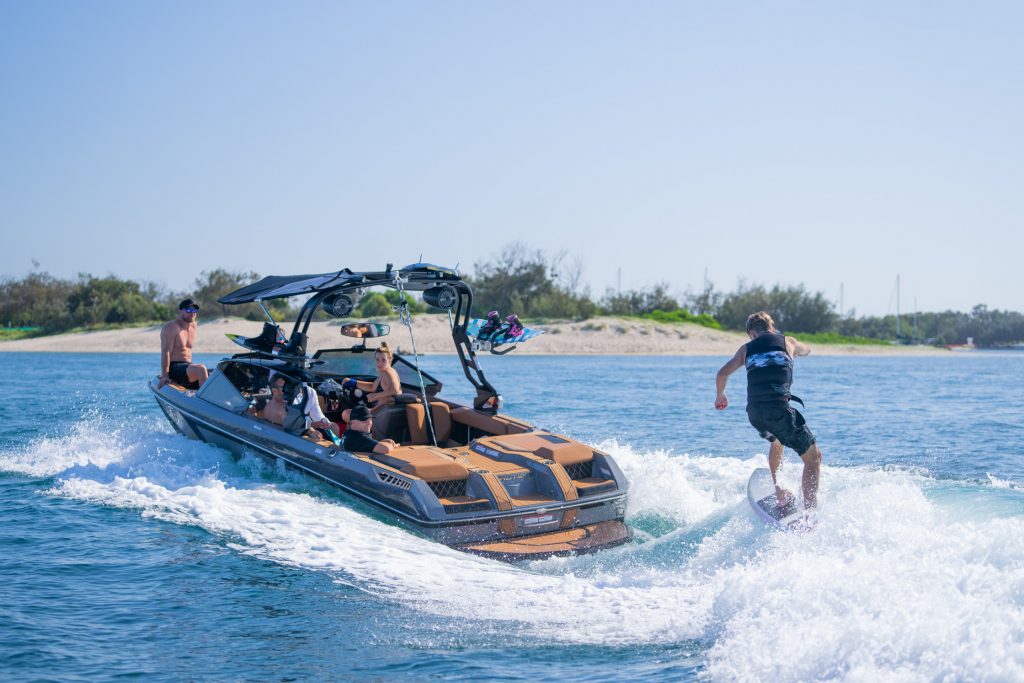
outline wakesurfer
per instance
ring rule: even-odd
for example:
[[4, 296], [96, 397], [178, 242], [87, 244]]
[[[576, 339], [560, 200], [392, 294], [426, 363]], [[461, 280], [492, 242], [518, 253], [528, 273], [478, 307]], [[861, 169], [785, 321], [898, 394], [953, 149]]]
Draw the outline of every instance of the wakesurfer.
[[745, 329], [751, 341], [741, 346], [733, 357], [721, 367], [716, 376], [717, 394], [714, 407], [722, 411], [729, 405], [725, 392], [729, 376], [741, 367], [745, 367], [747, 372], [747, 408], [748, 420], [761, 436], [770, 442], [769, 465], [779, 505], [784, 505], [793, 495], [777, 484], [776, 473], [782, 462], [784, 446], [796, 451], [804, 462], [802, 485], [805, 508], [816, 508], [822, 454], [816, 443], [816, 438], [808, 427], [802, 414], [790, 405], [791, 401], [804, 402], [791, 394], [793, 358], [811, 354], [811, 348], [791, 336], [784, 336], [776, 331], [773, 320], [767, 312], [761, 311], [748, 316]]

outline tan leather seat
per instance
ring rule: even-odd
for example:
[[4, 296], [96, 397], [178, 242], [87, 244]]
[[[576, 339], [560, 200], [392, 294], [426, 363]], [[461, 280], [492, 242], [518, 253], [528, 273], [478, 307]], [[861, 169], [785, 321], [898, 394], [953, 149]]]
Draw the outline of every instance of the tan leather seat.
[[496, 435], [516, 434], [529, 431], [530, 427], [526, 424], [503, 415], [492, 415], [479, 412], [467, 407], [457, 407], [451, 411], [451, 421], [466, 425], [485, 434]]
[[[430, 428], [426, 419], [426, 412], [422, 403], [415, 403], [404, 406], [409, 429], [410, 443], [414, 445], [431, 445]], [[448, 444], [451, 433], [451, 418], [449, 405], [441, 402], [431, 402], [430, 407], [434, 433], [437, 445], [444, 446]]]
[[565, 467], [567, 467], [592, 460], [593, 458], [593, 450], [584, 444], [574, 443], [557, 446], [548, 446], [539, 448], [535, 451], [536, 455], [549, 459]]
[[517, 452], [530, 453], [538, 457], [551, 460], [565, 467], [587, 462], [593, 459], [593, 450], [587, 445], [552, 434], [513, 434], [488, 440], [487, 444], [507, 452]]
[[429, 446], [405, 446], [393, 450], [387, 454], [371, 454], [372, 458], [382, 463], [406, 473], [420, 478], [428, 482], [460, 480], [468, 479], [469, 473], [466, 467], [444, 452]]

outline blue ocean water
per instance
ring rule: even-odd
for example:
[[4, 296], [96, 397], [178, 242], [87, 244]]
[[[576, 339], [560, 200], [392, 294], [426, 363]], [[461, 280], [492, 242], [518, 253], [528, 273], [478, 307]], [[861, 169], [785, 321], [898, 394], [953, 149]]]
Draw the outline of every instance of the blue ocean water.
[[[144, 388], [157, 358], [137, 355], [6, 353], [0, 364], [0, 680], [333, 680], [642, 681], [715, 680], [1024, 680], [1024, 354], [965, 354], [946, 357], [811, 357], [798, 360], [795, 387], [825, 455], [819, 522], [809, 533], [776, 533], [756, 523], [745, 502], [745, 483], [768, 450], [744, 421], [742, 375], [732, 379], [729, 410], [714, 411], [714, 374], [724, 357], [509, 357], [484, 359], [488, 375], [505, 396], [507, 412], [593, 443], [613, 453], [633, 484], [627, 517], [636, 541], [595, 555], [509, 565], [458, 553], [397, 528], [375, 510], [302, 475], [252, 457], [236, 460], [224, 451], [175, 435]], [[446, 382], [446, 395], [469, 396], [453, 356], [429, 356], [423, 365]], [[782, 476], [796, 489], [801, 467], [789, 453]]]

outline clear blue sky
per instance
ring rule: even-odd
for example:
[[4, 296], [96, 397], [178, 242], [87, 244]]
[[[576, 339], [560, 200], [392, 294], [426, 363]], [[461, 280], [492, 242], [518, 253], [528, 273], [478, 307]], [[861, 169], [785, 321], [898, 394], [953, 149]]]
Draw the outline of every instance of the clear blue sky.
[[803, 284], [853, 308], [863, 315], [894, 312], [893, 287], [901, 274], [903, 310], [968, 310], [977, 303], [1024, 311], [1024, 211], [1024, 4], [1016, 2], [68, 2], [0, 0], [0, 275], [22, 277], [35, 261], [55, 276], [110, 273], [186, 290], [200, 271], [220, 267], [271, 274], [376, 268], [423, 259], [470, 269], [513, 240], [582, 259], [585, 279], [597, 296], [620, 279], [624, 290], [667, 281], [678, 292], [700, 286], [705, 272], [720, 289], [732, 290], [738, 282]]

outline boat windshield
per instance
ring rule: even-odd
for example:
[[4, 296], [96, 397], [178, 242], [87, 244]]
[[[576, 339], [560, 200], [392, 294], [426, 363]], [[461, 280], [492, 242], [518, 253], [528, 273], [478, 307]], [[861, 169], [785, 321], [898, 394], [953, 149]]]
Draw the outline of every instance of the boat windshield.
[[[314, 357], [324, 363], [315, 366], [315, 372], [319, 375], [328, 375], [346, 377], [375, 377], [377, 372], [372, 350], [360, 352], [342, 349], [333, 349], [318, 352]], [[394, 357], [393, 367], [398, 373], [401, 384], [419, 389], [419, 379], [415, 365], [396, 353]], [[438, 380], [427, 373], [423, 372], [424, 383], [429, 392], [433, 393], [440, 390], [441, 384]]]

